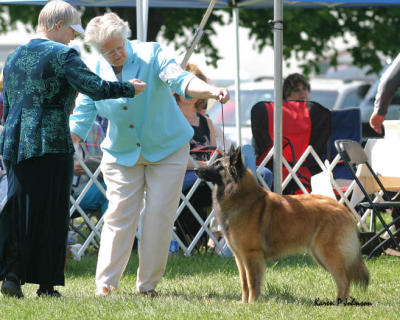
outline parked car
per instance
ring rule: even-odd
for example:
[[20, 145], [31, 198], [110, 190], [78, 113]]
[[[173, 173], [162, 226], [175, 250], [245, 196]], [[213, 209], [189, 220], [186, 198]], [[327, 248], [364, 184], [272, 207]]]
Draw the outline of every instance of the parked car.
[[[362, 81], [345, 81], [338, 79], [314, 78], [310, 80], [311, 91], [310, 94], [310, 99], [317, 102], [330, 109], [340, 109], [358, 106], [362, 99], [362, 94], [366, 92], [370, 85], [370, 83]], [[273, 101], [274, 82], [273, 79], [264, 79], [260, 81], [242, 83], [240, 88], [241, 92], [241, 123], [242, 127], [241, 131], [243, 144], [251, 143], [252, 139], [251, 126], [251, 109], [253, 105], [260, 101]], [[224, 127], [225, 134], [234, 142], [237, 143], [237, 136], [235, 116], [235, 86], [229, 87], [231, 98], [229, 102], [225, 104], [222, 113], [222, 106], [218, 103], [209, 109], [208, 113], [211, 119], [217, 124]]]

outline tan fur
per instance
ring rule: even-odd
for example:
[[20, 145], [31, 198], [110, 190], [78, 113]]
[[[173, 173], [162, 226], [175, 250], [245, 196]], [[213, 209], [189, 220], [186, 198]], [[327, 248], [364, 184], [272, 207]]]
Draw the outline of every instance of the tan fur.
[[250, 170], [244, 169], [239, 180], [232, 178], [229, 166], [234, 165], [225, 158], [219, 161], [226, 169], [217, 171], [221, 176], [222, 182], [216, 185], [213, 192], [213, 200], [219, 222], [222, 226], [225, 238], [234, 255], [240, 274], [242, 289], [242, 303], [253, 302], [259, 297], [265, 269], [265, 260], [277, 258], [307, 250], [318, 264], [332, 274], [337, 287], [337, 298], [343, 301], [349, 297], [350, 287], [351, 282], [368, 285], [369, 273], [361, 257], [356, 221], [350, 211], [335, 200], [324, 196], [314, 195], [304, 195], [284, 196], [267, 191], [259, 186]]

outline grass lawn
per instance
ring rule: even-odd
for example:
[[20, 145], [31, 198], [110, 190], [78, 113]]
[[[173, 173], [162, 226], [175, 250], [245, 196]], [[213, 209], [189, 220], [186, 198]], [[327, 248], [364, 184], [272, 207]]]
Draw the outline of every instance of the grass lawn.
[[57, 289], [64, 295], [62, 299], [36, 298], [37, 285], [24, 285], [23, 290], [26, 298], [20, 299], [0, 297], [0, 319], [78, 319], [83, 320], [92, 319], [242, 319], [394, 319], [400, 316], [400, 261], [398, 257], [383, 256], [367, 262], [371, 277], [371, 282], [367, 291], [362, 291], [359, 287], [352, 288], [352, 296], [362, 302], [370, 302], [372, 306], [318, 306], [314, 304], [315, 299], [322, 301], [333, 300], [336, 294], [336, 288], [330, 275], [315, 265], [308, 256], [302, 255], [268, 263], [261, 299], [256, 304], [246, 305], [240, 303], [241, 295], [238, 272], [233, 258], [223, 258], [210, 254], [199, 254], [189, 257], [181, 255], [170, 257], [166, 273], [157, 288], [160, 294], [157, 298], [142, 297], [137, 295], [135, 290], [137, 255], [133, 254], [119, 288], [108, 297], [94, 298], [94, 277], [97, 255], [89, 252], [79, 262], [70, 259], [66, 271], [66, 286]]

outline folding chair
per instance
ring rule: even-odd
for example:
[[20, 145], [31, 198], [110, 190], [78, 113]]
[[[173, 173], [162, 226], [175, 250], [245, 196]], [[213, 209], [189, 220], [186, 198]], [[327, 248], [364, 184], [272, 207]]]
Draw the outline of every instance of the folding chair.
[[[372, 247], [367, 259], [384, 251], [388, 246], [392, 245], [396, 250], [400, 251], [400, 248], [398, 240], [399, 229], [393, 233], [390, 228], [393, 225], [400, 220], [400, 217], [396, 217], [391, 223], [386, 223], [382, 216], [381, 211], [388, 209], [396, 208], [400, 208], [400, 202], [396, 201], [392, 201], [390, 195], [373, 169], [369, 162], [366, 154], [360, 143], [350, 140], [335, 140], [335, 146], [346, 166], [365, 197], [367, 201], [359, 203], [357, 207], [361, 210], [362, 214], [367, 210], [371, 209], [373, 213], [372, 219], [378, 218], [383, 228], [377, 232], [374, 229], [374, 235], [362, 245], [362, 250]], [[374, 182], [376, 182], [380, 189], [382, 194], [382, 201], [374, 201], [373, 197], [368, 193], [358, 177], [354, 168], [353, 165], [365, 165], [371, 175]], [[388, 238], [383, 240], [381, 236], [387, 231]]]
[[[352, 140], [361, 143], [362, 138], [361, 113], [360, 108], [346, 108], [348, 109], [331, 110], [331, 130], [330, 137], [322, 158], [323, 160], [327, 159], [331, 164], [338, 154], [334, 144], [336, 140]], [[353, 179], [350, 173], [342, 161], [337, 163], [333, 170], [333, 176], [336, 180], [340, 179], [347, 180], [351, 180]]]
[[[94, 183], [98, 190], [105, 196], [105, 190], [103, 186], [99, 181], [100, 169], [99, 165], [101, 157], [101, 153], [100, 144], [105, 135], [102, 127], [100, 123], [101, 118], [98, 117], [94, 123], [85, 142], [76, 147], [76, 152], [74, 156], [74, 160], [79, 162], [88, 177], [73, 176], [80, 181], [79, 187], [73, 190], [77, 193], [70, 196], [71, 207], [70, 208], [70, 226], [84, 241], [77, 253], [73, 252], [74, 258], [78, 261], [91, 243], [95, 248], [99, 248], [100, 236], [100, 228], [103, 222], [101, 215], [99, 216], [97, 210], [83, 209], [82, 201]], [[73, 220], [82, 217], [84, 222], [76, 226]], [[81, 231], [82, 227], [86, 227], [87, 234]], [[95, 216], [95, 221], [92, 220]]]
[[[311, 191], [311, 176], [321, 171], [321, 167], [316, 158], [321, 158], [323, 150], [327, 143], [331, 129], [331, 115], [330, 110], [315, 102], [309, 101], [284, 101], [282, 107], [282, 130], [283, 142], [282, 151], [284, 165], [282, 175], [283, 181], [283, 191], [285, 194], [298, 193], [307, 193]], [[254, 146], [257, 157], [257, 164], [259, 168], [266, 164], [264, 161], [273, 146], [273, 103], [262, 101], [253, 106], [251, 112], [251, 124], [254, 141]], [[313, 148], [312, 157], [302, 158], [305, 153], [310, 146]], [[272, 162], [268, 162], [268, 167], [272, 172]]]
[[[190, 201], [199, 187], [203, 183], [203, 187], [212, 190], [213, 187], [211, 183], [203, 181], [196, 176], [196, 180], [187, 193], [181, 193], [181, 202], [178, 208], [175, 221], [179, 222], [179, 218], [185, 208], [188, 208], [187, 213], [193, 215], [192, 221], [196, 221], [197, 229], [190, 237], [185, 238], [181, 232], [186, 230], [181, 230], [177, 229], [177, 232], [173, 231], [173, 238], [177, 241], [179, 246], [183, 251], [185, 255], [190, 255], [196, 247], [203, 236], [207, 235], [215, 242], [217, 250], [224, 251], [226, 244], [222, 247], [210, 229], [210, 223], [213, 217], [215, 217], [215, 211], [212, 209], [210, 213], [206, 216], [202, 216], [194, 207]], [[209, 161], [211, 162], [220, 154], [219, 150], [214, 150]], [[198, 166], [192, 157], [190, 158], [195, 168]]]
[[[331, 184], [333, 188], [332, 190], [340, 203], [345, 203], [357, 218], [361, 218], [350, 201], [350, 197], [356, 184], [351, 174], [340, 157], [335, 147], [335, 141], [341, 139], [353, 140], [361, 143], [362, 138], [361, 113], [360, 108], [345, 108], [347, 109], [331, 110], [331, 131], [330, 136], [322, 157], [326, 166], [328, 171], [331, 172]], [[366, 226], [358, 219], [361, 224], [360, 226], [367, 230]]]

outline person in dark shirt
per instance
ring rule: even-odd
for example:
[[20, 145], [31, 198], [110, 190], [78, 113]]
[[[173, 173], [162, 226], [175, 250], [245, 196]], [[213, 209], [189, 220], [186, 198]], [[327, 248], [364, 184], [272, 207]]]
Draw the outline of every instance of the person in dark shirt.
[[96, 100], [123, 97], [133, 97], [145, 89], [146, 84], [136, 79], [125, 82], [113, 82], [105, 81], [89, 70], [79, 57], [77, 51], [67, 46], [77, 32], [83, 33], [79, 12], [68, 3], [60, 0], [54, 0], [47, 3], [40, 12], [38, 22], [39, 37], [19, 47], [8, 56], [4, 69], [4, 86], [3, 90], [4, 108], [4, 126], [0, 139], [0, 151], [6, 167], [8, 183], [8, 201], [0, 216], [0, 280], [2, 280], [1, 293], [6, 296], [23, 297], [21, 285], [25, 283], [38, 284], [37, 296], [61, 297], [55, 286], [64, 285], [64, 268], [69, 220], [69, 201], [73, 171], [73, 157], [74, 149], [68, 123], [68, 118], [76, 97], [77, 91], [83, 92]]

